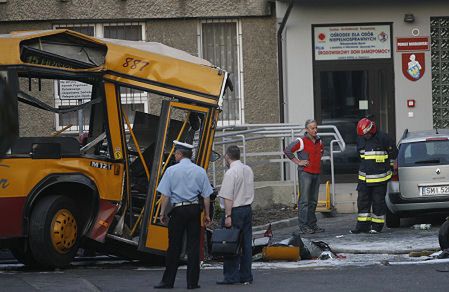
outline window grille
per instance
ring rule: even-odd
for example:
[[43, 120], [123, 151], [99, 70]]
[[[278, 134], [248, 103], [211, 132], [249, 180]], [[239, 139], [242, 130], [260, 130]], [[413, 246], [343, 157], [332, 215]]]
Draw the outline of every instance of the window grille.
[[432, 79], [432, 95], [433, 117], [433, 124], [434, 128], [449, 128], [449, 17], [431, 17], [431, 57]]
[[243, 74], [241, 56], [241, 35], [240, 22], [236, 20], [209, 20], [200, 22], [199, 39], [200, 56], [215, 65], [231, 73], [230, 77], [234, 86], [234, 91], [228, 90], [223, 101], [223, 111], [220, 118], [220, 125], [231, 125], [244, 123], [243, 108], [243, 87], [242, 78]]

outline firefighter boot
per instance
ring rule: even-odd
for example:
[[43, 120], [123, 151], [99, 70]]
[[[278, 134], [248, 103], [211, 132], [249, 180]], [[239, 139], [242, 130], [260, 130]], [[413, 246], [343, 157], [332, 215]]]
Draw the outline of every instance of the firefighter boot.
[[383, 228], [384, 224], [385, 223], [375, 223], [373, 222], [371, 226], [371, 230], [369, 232], [373, 234], [376, 234], [381, 232]]
[[350, 229], [350, 233], [355, 234], [363, 233], [367, 233], [370, 231], [371, 227], [371, 222], [367, 221], [363, 222], [361, 221], [357, 221], [357, 223], [355, 229], [351, 230]]

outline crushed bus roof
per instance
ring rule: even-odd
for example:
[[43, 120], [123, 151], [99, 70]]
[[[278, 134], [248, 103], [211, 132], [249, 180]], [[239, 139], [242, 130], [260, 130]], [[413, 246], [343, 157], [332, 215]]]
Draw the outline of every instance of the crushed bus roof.
[[23, 65], [60, 69], [78, 72], [103, 72], [106, 80], [128, 84], [145, 89], [161, 92], [171, 95], [189, 99], [200, 98], [200, 102], [217, 103], [219, 98], [223, 93], [227, 74], [222, 70], [213, 66], [210, 62], [173, 48], [157, 43], [137, 42], [94, 38], [80, 33], [64, 29], [48, 30], [22, 32], [0, 35], [0, 67]]

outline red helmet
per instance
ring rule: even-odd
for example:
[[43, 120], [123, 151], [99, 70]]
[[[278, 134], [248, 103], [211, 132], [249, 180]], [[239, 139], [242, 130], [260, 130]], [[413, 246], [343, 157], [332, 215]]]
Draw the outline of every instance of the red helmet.
[[357, 135], [362, 136], [363, 136], [368, 133], [372, 134], [373, 136], [376, 132], [376, 126], [374, 122], [366, 118], [364, 118], [360, 120], [357, 125]]

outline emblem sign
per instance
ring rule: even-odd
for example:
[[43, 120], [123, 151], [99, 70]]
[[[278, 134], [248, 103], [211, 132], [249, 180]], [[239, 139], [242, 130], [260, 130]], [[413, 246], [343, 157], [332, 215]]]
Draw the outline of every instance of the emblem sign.
[[441, 172], [441, 171], [438, 167], [435, 171], [438, 176]]
[[405, 53], [403, 54], [402, 55], [402, 69], [404, 76], [408, 79], [412, 81], [416, 81], [420, 79], [421, 79], [424, 74], [425, 70], [425, 54], [423, 53]]

